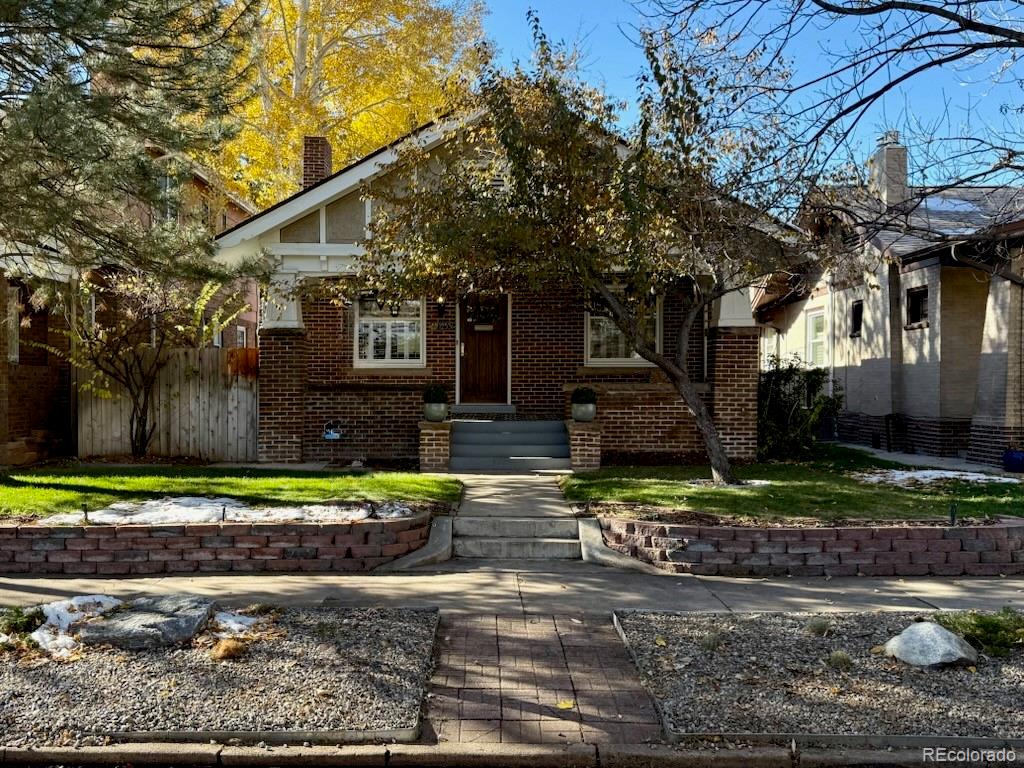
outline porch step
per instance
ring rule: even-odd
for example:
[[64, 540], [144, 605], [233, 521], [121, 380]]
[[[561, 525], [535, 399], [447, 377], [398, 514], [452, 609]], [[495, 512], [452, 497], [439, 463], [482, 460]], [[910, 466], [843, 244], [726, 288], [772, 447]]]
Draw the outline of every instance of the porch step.
[[481, 471], [519, 473], [540, 470], [567, 470], [571, 467], [568, 437], [564, 422], [551, 420], [530, 421], [486, 420], [457, 420], [452, 421], [450, 470], [454, 472], [466, 472]]
[[456, 537], [453, 541], [453, 552], [456, 557], [470, 558], [515, 559], [537, 560], [542, 559], [581, 559], [581, 546], [578, 539], [547, 538], [503, 538], [481, 537]]
[[522, 539], [529, 538], [552, 539], [565, 539], [570, 540], [578, 538], [579, 526], [576, 519], [505, 517], [461, 517], [457, 516], [453, 519], [455, 537], [500, 538]]
[[571, 461], [567, 458], [543, 457], [477, 457], [453, 456], [449, 461], [449, 468], [451, 472], [469, 472], [480, 471], [516, 473], [528, 472], [540, 470], [567, 470], [571, 468]]

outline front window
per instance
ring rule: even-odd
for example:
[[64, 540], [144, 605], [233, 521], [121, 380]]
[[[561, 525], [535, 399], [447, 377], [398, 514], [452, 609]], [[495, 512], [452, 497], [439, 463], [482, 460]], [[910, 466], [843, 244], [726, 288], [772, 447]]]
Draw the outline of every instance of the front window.
[[379, 303], [375, 297], [362, 297], [356, 305], [355, 338], [356, 350], [355, 365], [365, 367], [388, 366], [423, 366], [425, 358], [424, 338], [424, 304], [422, 300], [404, 301], [388, 304]]
[[827, 363], [826, 346], [826, 329], [825, 316], [823, 310], [807, 314], [807, 342], [806, 357], [808, 364], [814, 367], [822, 367]]
[[[634, 366], [650, 364], [636, 352], [624, 333], [616, 325], [609, 313], [598, 311], [589, 311], [586, 318], [586, 365], [623, 365]], [[662, 304], [660, 297], [654, 311], [650, 312], [646, 320], [646, 331], [648, 340], [652, 343], [657, 351], [661, 352], [661, 341], [660, 337]]]
[[907, 290], [907, 326], [917, 326], [928, 322], [928, 289], [926, 286]]

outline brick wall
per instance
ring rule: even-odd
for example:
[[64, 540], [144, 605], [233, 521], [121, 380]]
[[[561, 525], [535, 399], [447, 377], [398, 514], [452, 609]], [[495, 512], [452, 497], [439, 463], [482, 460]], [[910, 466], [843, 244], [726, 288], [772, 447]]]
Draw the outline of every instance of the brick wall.
[[998, 576], [1024, 573], [1024, 525], [1004, 525], [952, 527], [931, 526], [823, 528], [780, 528], [700, 527], [604, 518], [599, 519], [607, 546], [670, 572], [709, 575], [762, 577], [773, 576], [961, 576]]
[[[329, 460], [338, 461], [418, 460], [423, 388], [434, 382], [446, 386], [454, 403], [457, 358], [454, 301], [447, 302], [444, 310], [428, 300], [426, 311], [427, 366], [420, 368], [367, 369], [354, 366], [353, 309], [325, 299], [306, 299], [302, 308], [305, 332], [272, 331], [261, 334], [260, 460], [269, 461]], [[598, 409], [603, 431], [602, 450], [606, 457], [642, 454], [701, 455], [704, 448], [690, 414], [662, 373], [653, 367], [590, 368], [584, 364], [584, 305], [571, 290], [516, 293], [511, 298], [512, 348], [512, 400], [519, 419], [565, 419], [570, 415], [569, 396], [577, 385], [593, 386], [600, 393]], [[712, 408], [724, 396], [723, 434], [728, 451], [739, 459], [753, 457], [756, 444], [757, 335], [744, 330], [719, 330], [710, 341], [709, 359], [718, 363], [704, 394]], [[666, 354], [675, 354], [675, 328], [684, 310], [681, 296], [665, 299], [664, 341]], [[691, 376], [698, 382], [704, 379], [704, 329], [698, 326], [692, 333], [688, 358]], [[340, 421], [345, 436], [340, 441], [323, 440], [324, 424], [330, 421]]]
[[305, 415], [306, 378], [303, 374], [306, 366], [307, 340], [305, 332], [286, 329], [265, 329], [260, 332], [260, 383], [258, 433], [258, 456], [260, 461], [273, 462], [297, 462], [302, 460], [302, 426]]
[[602, 448], [602, 424], [593, 422], [589, 423], [572, 421], [571, 419], [566, 421], [570, 444], [571, 469], [576, 472], [584, 472], [596, 470], [601, 467]]
[[757, 328], [717, 328], [710, 331], [709, 358], [709, 373], [713, 391], [712, 412], [726, 453], [731, 457], [742, 459], [754, 459], [757, 451], [757, 395], [759, 376], [759, 361], [758, 357], [759, 337]]
[[7, 292], [8, 284], [5, 275], [0, 271], [0, 465], [6, 463], [6, 445], [9, 438], [8, 434], [9, 370], [6, 326], [4, 325], [7, 315]]
[[434, 422], [422, 421], [419, 425], [420, 432], [419, 445], [419, 462], [420, 470], [426, 472], [447, 472], [449, 468], [451, 433], [451, 422]]
[[0, 527], [0, 573], [84, 575], [144, 575], [197, 572], [368, 571], [423, 546], [429, 535], [430, 513], [408, 519], [329, 524], [252, 524], [236, 523], [147, 526], [142, 525], [116, 526], [50, 527], [33, 525]]

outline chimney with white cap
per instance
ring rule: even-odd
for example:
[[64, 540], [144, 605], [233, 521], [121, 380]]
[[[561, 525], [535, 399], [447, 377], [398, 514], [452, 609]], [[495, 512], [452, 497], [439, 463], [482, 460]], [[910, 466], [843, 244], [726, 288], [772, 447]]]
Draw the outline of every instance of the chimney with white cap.
[[902, 205], [909, 199], [907, 149], [900, 143], [898, 131], [891, 130], [884, 133], [879, 137], [877, 150], [869, 161], [869, 171], [870, 189], [883, 203], [889, 209]]

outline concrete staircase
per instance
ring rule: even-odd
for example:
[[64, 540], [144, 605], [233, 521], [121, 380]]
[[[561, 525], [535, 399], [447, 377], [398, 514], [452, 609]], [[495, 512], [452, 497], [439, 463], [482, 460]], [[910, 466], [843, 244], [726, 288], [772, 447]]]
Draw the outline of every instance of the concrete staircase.
[[453, 553], [455, 557], [497, 560], [522, 560], [581, 559], [578, 524], [553, 478], [537, 476], [478, 476], [467, 480], [464, 500], [453, 520]]
[[454, 420], [452, 426], [450, 462], [449, 467], [451, 472], [501, 472], [512, 473], [542, 470], [569, 470], [570, 466], [568, 435], [562, 421]]

